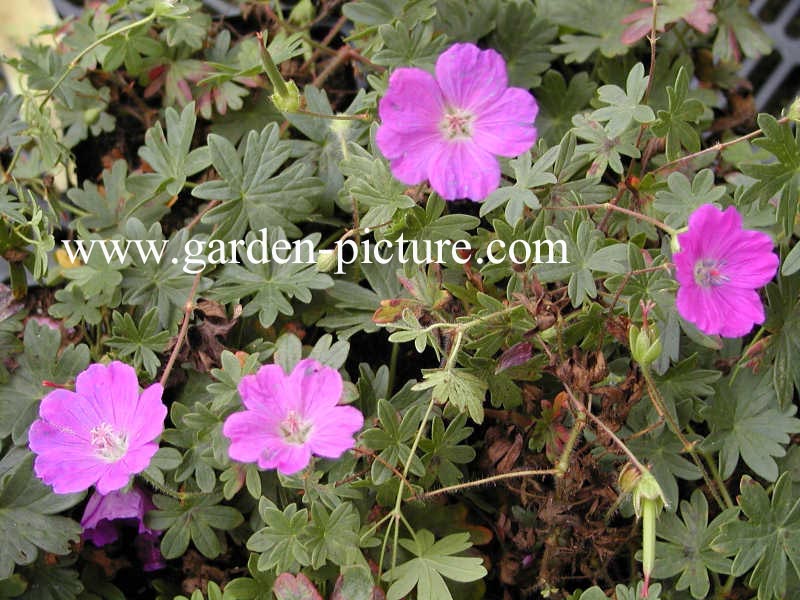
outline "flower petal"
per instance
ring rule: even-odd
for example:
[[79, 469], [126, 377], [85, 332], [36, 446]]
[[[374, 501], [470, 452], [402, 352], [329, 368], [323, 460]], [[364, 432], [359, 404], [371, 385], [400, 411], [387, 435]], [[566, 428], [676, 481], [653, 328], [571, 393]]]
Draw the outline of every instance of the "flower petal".
[[434, 132], [427, 132], [410, 131], [382, 125], [378, 129], [376, 135], [376, 142], [380, 150], [389, 160], [392, 173], [395, 178], [406, 185], [415, 185], [427, 180], [429, 164], [432, 157], [445, 142], [438, 130]]
[[[379, 116], [382, 122], [381, 129], [388, 128], [398, 132], [424, 137], [438, 134], [440, 122], [445, 114], [444, 103], [439, 86], [431, 74], [421, 69], [413, 68], [399, 68], [391, 75], [386, 93], [379, 103]], [[396, 144], [397, 140], [391, 136], [381, 138], [379, 133], [378, 147], [387, 158], [398, 158], [406, 149], [405, 144]]]
[[285, 475], [292, 475], [302, 470], [308, 466], [311, 456], [311, 450], [307, 444], [298, 445], [290, 444], [284, 444], [277, 452], [275, 456], [276, 467], [279, 472]]
[[452, 46], [438, 58], [435, 69], [437, 80], [447, 103], [458, 109], [469, 110], [477, 114], [500, 99], [507, 86], [507, 75], [505, 62], [502, 56], [494, 50], [482, 50], [472, 43], [460, 43]]
[[336, 406], [325, 414], [316, 415], [323, 426], [315, 427], [312, 431], [307, 443], [314, 454], [328, 458], [337, 458], [355, 445], [353, 437], [363, 426], [364, 420], [362, 413], [356, 408], [348, 406]]
[[532, 95], [526, 90], [519, 88], [507, 88], [498, 101], [479, 113], [473, 126], [473, 141], [484, 150], [496, 155], [511, 157], [516, 156], [530, 149], [537, 139], [537, 131], [533, 124], [538, 112], [538, 104]]
[[152, 441], [163, 433], [164, 427], [164, 420], [168, 411], [162, 400], [163, 388], [158, 382], [147, 387], [138, 398], [135, 411], [129, 419], [127, 431], [131, 439], [131, 446], [137, 446]]
[[318, 407], [329, 407], [337, 405], [342, 396], [343, 388], [343, 382], [342, 377], [337, 370], [309, 358], [300, 361], [296, 366], [291, 374], [292, 384], [297, 386], [301, 389], [302, 403], [301, 414], [307, 418], [311, 418], [312, 411]]
[[106, 470], [109, 465], [96, 459], [88, 457], [67, 457], [48, 456], [38, 455], [34, 463], [34, 472], [44, 483], [53, 487], [53, 491], [58, 494], [66, 494], [84, 491], [97, 482]]
[[[137, 405], [139, 386], [135, 370], [130, 366], [118, 361], [114, 361], [107, 365], [96, 363], [91, 365], [76, 377], [76, 394], [87, 400], [103, 421], [119, 428], [126, 429], [130, 419]], [[90, 428], [100, 423], [95, 422], [90, 424]]]
[[490, 153], [480, 148], [471, 141], [455, 141], [445, 145], [431, 163], [429, 169], [431, 187], [446, 200], [466, 198], [476, 201], [482, 201], [498, 187], [500, 179], [500, 168], [497, 159]]
[[720, 335], [724, 337], [740, 337], [750, 332], [755, 324], [763, 323], [765, 318], [763, 306], [757, 293], [752, 290], [744, 290], [723, 286], [712, 288], [704, 288], [697, 285], [686, 285], [679, 288], [676, 299], [676, 304], [679, 314], [688, 321], [696, 325], [699, 330], [708, 335]]
[[228, 453], [232, 459], [242, 462], [257, 462], [262, 456], [266, 445], [270, 439], [278, 440], [277, 433], [278, 419], [269, 417], [266, 413], [259, 411], [244, 411], [229, 415], [223, 426], [223, 434], [231, 440]]
[[277, 412], [284, 415], [290, 407], [299, 405], [300, 399], [299, 390], [290, 385], [287, 376], [279, 365], [275, 364], [263, 365], [256, 374], [243, 377], [237, 387], [244, 404], [248, 409], [269, 412]]

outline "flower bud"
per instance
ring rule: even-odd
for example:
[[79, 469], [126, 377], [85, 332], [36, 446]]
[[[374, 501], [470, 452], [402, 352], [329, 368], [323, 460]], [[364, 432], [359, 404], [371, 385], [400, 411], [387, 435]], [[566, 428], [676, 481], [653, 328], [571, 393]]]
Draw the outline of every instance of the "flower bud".
[[643, 597], [647, 597], [650, 577], [654, 567], [656, 540], [656, 522], [661, 511], [666, 504], [663, 492], [657, 481], [648, 470], [643, 472], [628, 463], [622, 470], [619, 477], [619, 485], [622, 492], [630, 492], [635, 513], [642, 521], [642, 560], [644, 579], [642, 591]]
[[320, 250], [316, 260], [316, 271], [325, 273], [331, 271], [336, 267], [338, 258], [336, 250]]
[[296, 112], [301, 106], [301, 95], [293, 79], [285, 82], [285, 91], [281, 92], [276, 91], [269, 97], [277, 109], [282, 112], [291, 113]]
[[303, 27], [310, 24], [313, 20], [315, 16], [315, 9], [311, 0], [300, 0], [292, 9], [288, 18], [289, 22], [298, 26]]
[[788, 111], [788, 115], [789, 119], [795, 122], [800, 122], [800, 96], [798, 96], [791, 104]]
[[97, 122], [101, 114], [101, 109], [97, 107], [91, 107], [93, 108], [86, 109], [83, 113], [84, 122], [88, 125], [92, 125]]
[[653, 325], [647, 324], [641, 329], [635, 325], [631, 325], [629, 331], [629, 343], [634, 360], [643, 367], [647, 367], [660, 357], [662, 349], [662, 344], [659, 337], [657, 328]]

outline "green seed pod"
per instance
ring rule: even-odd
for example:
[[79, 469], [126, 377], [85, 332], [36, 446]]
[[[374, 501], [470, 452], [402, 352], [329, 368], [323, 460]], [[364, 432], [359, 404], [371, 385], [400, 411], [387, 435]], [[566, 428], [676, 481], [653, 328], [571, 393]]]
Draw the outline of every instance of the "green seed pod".
[[301, 105], [301, 95], [294, 81], [291, 80], [283, 83], [285, 83], [285, 93], [280, 93], [276, 90], [270, 98], [273, 103], [281, 112], [292, 113], [297, 111]]
[[629, 330], [629, 342], [633, 359], [644, 367], [647, 367], [660, 357], [662, 346], [657, 329], [654, 325], [649, 325], [645, 328], [640, 330], [637, 326], [632, 325]]
[[800, 96], [798, 96], [792, 103], [789, 108], [788, 113], [788, 118], [795, 122], [800, 122]]
[[330, 272], [336, 267], [338, 258], [336, 250], [331, 251], [319, 251], [316, 262], [316, 270], [319, 272]]

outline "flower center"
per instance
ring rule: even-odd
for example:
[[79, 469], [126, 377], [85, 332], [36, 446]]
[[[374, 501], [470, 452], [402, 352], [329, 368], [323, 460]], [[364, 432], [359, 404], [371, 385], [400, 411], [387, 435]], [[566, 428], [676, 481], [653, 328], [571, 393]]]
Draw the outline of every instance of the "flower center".
[[116, 462], [126, 454], [128, 447], [128, 442], [127, 435], [122, 432], [116, 432], [113, 426], [104, 422], [90, 430], [90, 441], [96, 456], [107, 462]]
[[708, 259], [701, 259], [694, 264], [694, 278], [696, 283], [700, 286], [705, 288], [721, 286], [729, 281], [729, 277], [722, 272], [722, 268], [724, 265], [724, 261], [719, 261]]
[[470, 139], [472, 136], [472, 126], [474, 119], [474, 115], [469, 112], [457, 109], [449, 109], [444, 116], [440, 124], [440, 128], [446, 139], [450, 140], [463, 139]]
[[300, 445], [305, 443], [312, 428], [312, 423], [306, 422], [297, 412], [290, 410], [285, 418], [280, 425], [280, 433], [286, 443]]

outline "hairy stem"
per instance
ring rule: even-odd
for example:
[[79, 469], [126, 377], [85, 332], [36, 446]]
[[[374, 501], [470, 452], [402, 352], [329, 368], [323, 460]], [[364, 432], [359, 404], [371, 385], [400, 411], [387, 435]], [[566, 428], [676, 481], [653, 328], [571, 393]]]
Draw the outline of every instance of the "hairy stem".
[[66, 69], [51, 87], [40, 103], [39, 110], [41, 111], [52, 96], [74, 68], [76, 68], [82, 59], [91, 52], [98, 47], [119, 34], [127, 32], [151, 21], [156, 18], [156, 13], [152, 11], [149, 15], [104, 35], [99, 38], [80, 52], [71, 60]]

